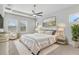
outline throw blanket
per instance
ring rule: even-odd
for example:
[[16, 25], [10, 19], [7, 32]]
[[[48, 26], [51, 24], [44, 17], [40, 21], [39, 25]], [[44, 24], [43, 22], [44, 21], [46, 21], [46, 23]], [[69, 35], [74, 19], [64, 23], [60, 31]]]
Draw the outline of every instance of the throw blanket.
[[20, 39], [23, 44], [29, 48], [29, 50], [35, 54], [36, 54], [42, 49], [56, 42], [55, 37], [52, 35], [42, 34], [37, 33], [33, 34], [26, 34], [22, 35]]

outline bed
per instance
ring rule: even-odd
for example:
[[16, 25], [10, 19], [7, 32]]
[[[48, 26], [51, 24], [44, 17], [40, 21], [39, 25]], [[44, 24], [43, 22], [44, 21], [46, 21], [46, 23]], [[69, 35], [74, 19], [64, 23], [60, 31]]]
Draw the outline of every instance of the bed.
[[40, 34], [42, 33], [38, 34], [40, 33], [36, 33], [32, 34], [23, 34], [20, 38], [20, 42], [24, 44], [32, 53], [33, 54], [35, 55], [40, 53], [41, 50], [55, 43], [56, 42], [55, 37], [54, 35]]

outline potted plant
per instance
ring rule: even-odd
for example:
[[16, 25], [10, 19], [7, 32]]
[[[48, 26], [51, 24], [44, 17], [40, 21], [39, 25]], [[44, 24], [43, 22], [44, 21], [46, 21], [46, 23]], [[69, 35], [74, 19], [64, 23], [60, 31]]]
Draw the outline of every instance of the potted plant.
[[75, 24], [71, 26], [72, 32], [72, 38], [73, 46], [75, 47], [79, 47], [79, 24]]

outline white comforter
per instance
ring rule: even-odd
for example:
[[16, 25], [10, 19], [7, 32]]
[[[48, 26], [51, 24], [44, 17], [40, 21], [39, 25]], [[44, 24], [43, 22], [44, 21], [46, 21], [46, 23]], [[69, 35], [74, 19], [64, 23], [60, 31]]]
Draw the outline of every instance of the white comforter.
[[24, 43], [31, 51], [32, 52], [35, 54], [39, 53], [37, 52], [44, 48], [56, 42], [55, 37], [56, 36], [44, 34], [34, 33], [36, 34], [26, 34], [22, 35], [20, 39], [22, 43]]

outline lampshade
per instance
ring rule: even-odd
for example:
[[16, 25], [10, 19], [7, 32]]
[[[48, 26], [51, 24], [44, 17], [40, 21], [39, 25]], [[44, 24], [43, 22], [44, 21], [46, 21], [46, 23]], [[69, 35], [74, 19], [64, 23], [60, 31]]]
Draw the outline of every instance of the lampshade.
[[42, 27], [42, 25], [38, 25], [38, 27], [34, 30], [39, 31], [40, 31]]
[[4, 29], [0, 29], [0, 32], [4, 32]]
[[65, 24], [64, 23], [60, 23], [56, 26], [65, 28]]
[[64, 28], [58, 28], [58, 31], [64, 31]]

